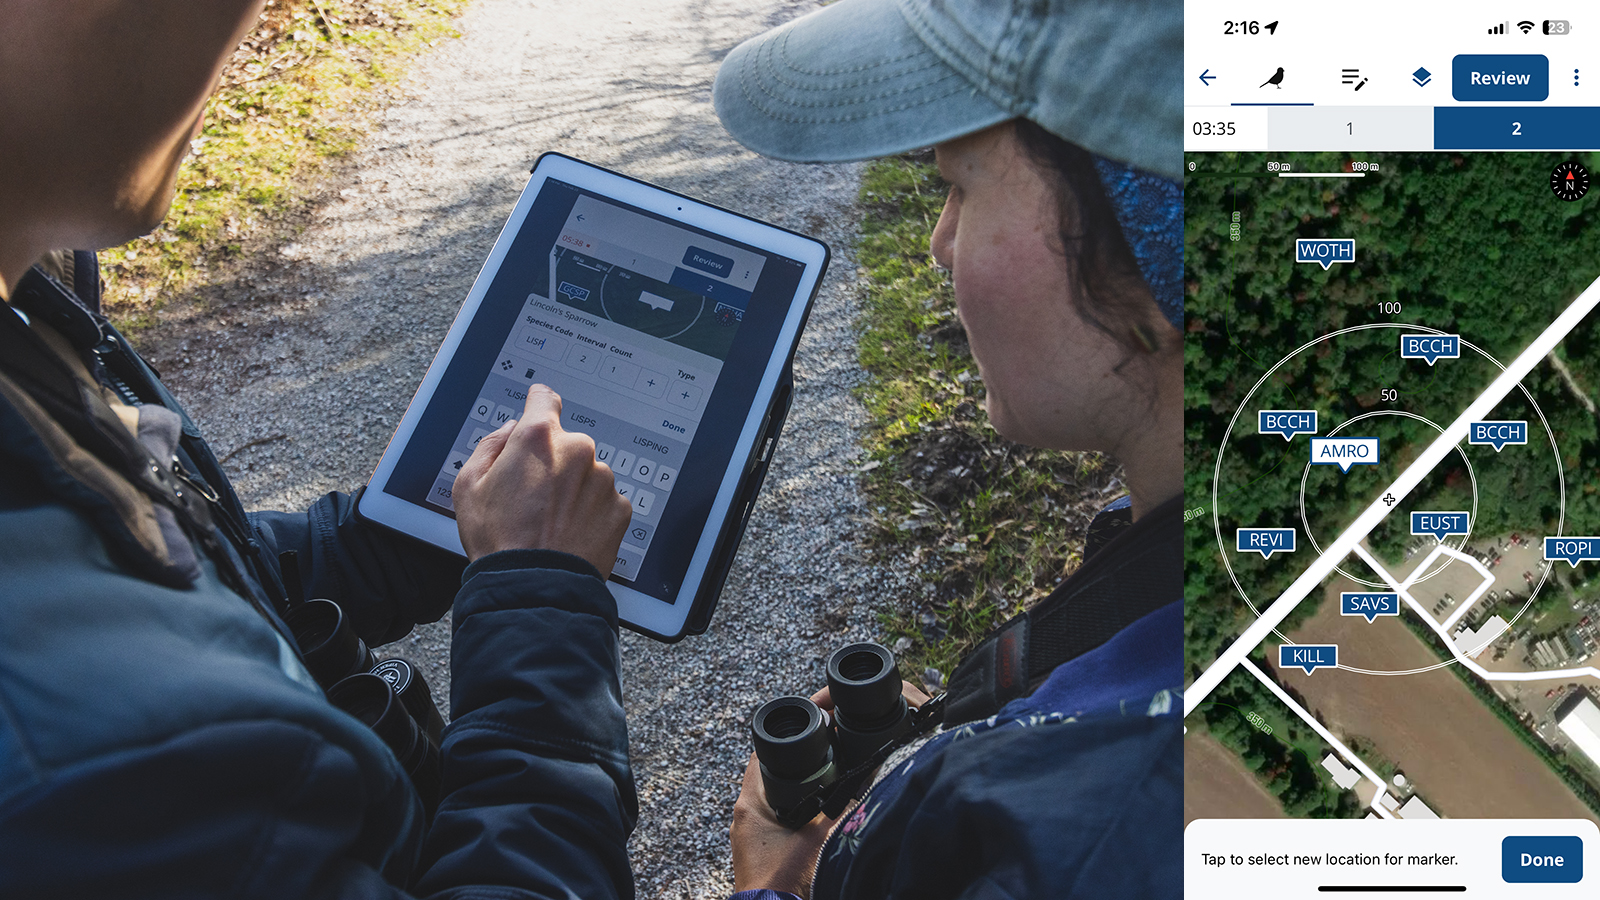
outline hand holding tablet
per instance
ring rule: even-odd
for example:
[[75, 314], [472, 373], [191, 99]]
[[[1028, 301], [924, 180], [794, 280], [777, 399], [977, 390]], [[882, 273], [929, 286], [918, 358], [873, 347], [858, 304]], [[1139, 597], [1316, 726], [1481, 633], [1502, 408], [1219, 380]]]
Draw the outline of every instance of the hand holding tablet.
[[596, 460], [594, 442], [585, 435], [569, 433], [560, 427], [561, 400], [547, 385], [532, 385], [521, 420], [512, 420], [482, 439], [456, 478], [454, 496], [462, 544], [470, 561], [506, 549], [548, 549], [571, 553], [593, 563], [603, 577], [609, 576], [618, 546], [631, 516], [631, 504], [615, 491], [612, 470]]
[[[591, 488], [603, 463], [628, 514], [611, 558], [598, 561], [592, 539], [545, 545], [600, 562], [623, 625], [671, 641], [706, 629], [788, 409], [794, 350], [830, 255], [823, 243], [560, 155], [547, 153], [540, 160], [364, 492], [358, 510], [367, 519], [470, 557], [531, 540], [570, 541], [572, 509], [552, 507], [549, 527], [476, 520], [475, 508], [529, 511], [548, 501], [523, 497], [554, 476], [538, 467], [557, 466], [583, 483], [560, 502], [591, 509], [593, 535], [615, 536], [614, 522]], [[520, 460], [533, 468], [481, 471], [474, 451], [486, 440], [495, 450], [497, 430], [530, 405], [538, 384], [561, 396], [552, 421], [527, 436], [550, 444]], [[582, 464], [570, 458], [577, 434], [592, 442], [592, 458]], [[508, 435], [513, 450], [526, 421]], [[458, 531], [458, 502], [469, 511]]]

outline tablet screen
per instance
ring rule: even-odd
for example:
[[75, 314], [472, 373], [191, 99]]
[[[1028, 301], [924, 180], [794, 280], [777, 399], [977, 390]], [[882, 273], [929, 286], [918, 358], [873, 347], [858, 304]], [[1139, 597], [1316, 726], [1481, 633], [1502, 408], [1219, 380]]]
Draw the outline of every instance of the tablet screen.
[[562, 396], [564, 429], [589, 434], [634, 511], [613, 569], [613, 578], [667, 603], [675, 601], [750, 410], [805, 268], [802, 263], [549, 177], [545, 179], [382, 491], [453, 518], [452, 489], [456, 473], [480, 440], [510, 418], [520, 417], [529, 384], [546, 383]]

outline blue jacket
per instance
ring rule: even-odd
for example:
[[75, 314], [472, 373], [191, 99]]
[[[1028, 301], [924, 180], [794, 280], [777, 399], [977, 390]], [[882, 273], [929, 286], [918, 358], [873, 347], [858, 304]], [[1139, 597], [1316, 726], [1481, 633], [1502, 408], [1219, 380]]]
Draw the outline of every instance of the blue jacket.
[[[839, 823], [823, 846], [811, 891], [812, 900], [900, 898], [986, 900], [1137, 898], [1177, 898], [1182, 896], [1182, 601], [1168, 603], [1132, 621], [1103, 643], [1056, 666], [1033, 693], [1006, 704], [992, 717], [947, 729], [921, 744], [889, 757], [871, 791]], [[1171, 527], [1181, 503], [1144, 519], [1131, 525], [1124, 500], [1103, 511], [1091, 526], [1084, 559], [1126, 551], [1129, 541], [1143, 541], [1150, 527]], [[799, 900], [792, 894], [767, 890], [736, 893], [732, 900]]]
[[[35, 406], [16, 381], [0, 377], [0, 897], [397, 897], [405, 894], [507, 898], [632, 897], [625, 843], [637, 814], [620, 693], [616, 606], [592, 565], [551, 551], [514, 551], [487, 556], [468, 567], [362, 522], [349, 495], [329, 494], [305, 512], [250, 515], [246, 533], [200, 553], [207, 537], [188, 533], [197, 563], [186, 576], [140, 558], [139, 534], [149, 517]], [[369, 645], [386, 643], [453, 607], [451, 718], [442, 746], [443, 797], [432, 823], [392, 752], [364, 725], [329, 705], [306, 673], [281, 622], [285, 584], [299, 581], [305, 594], [339, 601]], [[92, 338], [117, 340], [91, 303], [73, 297], [57, 329], [93, 368]], [[14, 313], [0, 305], [1, 326], [30, 341]], [[213, 484], [223, 506], [238, 503], [227, 483]], [[291, 559], [298, 570], [285, 579], [277, 561]]]

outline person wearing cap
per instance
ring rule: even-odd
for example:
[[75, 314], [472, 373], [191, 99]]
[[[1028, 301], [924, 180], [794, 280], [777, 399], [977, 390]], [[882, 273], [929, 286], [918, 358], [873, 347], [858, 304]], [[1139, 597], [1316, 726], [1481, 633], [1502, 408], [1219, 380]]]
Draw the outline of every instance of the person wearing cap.
[[1128, 493], [1099, 513], [1089, 527], [1079, 569], [1034, 609], [1005, 623], [958, 666], [939, 704], [941, 728], [894, 750], [863, 797], [833, 821], [822, 815], [790, 832], [767, 807], [753, 756], [730, 829], [737, 899], [898, 897], [1178, 897], [1182, 890], [1182, 611], [1181, 124], [1180, 117], [1181, 5], [1176, 1], [843, 0], [737, 46], [721, 65], [714, 87], [715, 107], [729, 133], [759, 154], [800, 162], [846, 161], [896, 154], [931, 145], [951, 192], [931, 240], [934, 258], [951, 272], [959, 313], [985, 383], [990, 421], [1007, 438], [1039, 447], [1107, 452], [1123, 466]]

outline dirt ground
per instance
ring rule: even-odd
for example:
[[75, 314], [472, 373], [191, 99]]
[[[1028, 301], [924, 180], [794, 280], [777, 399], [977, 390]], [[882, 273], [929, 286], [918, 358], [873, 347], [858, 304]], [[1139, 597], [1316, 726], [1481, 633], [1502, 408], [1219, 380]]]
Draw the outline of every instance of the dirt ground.
[[[1367, 676], [1343, 670], [1320, 669], [1310, 676], [1298, 669], [1277, 670], [1277, 677], [1339, 736], [1365, 736], [1413, 782], [1426, 803], [1443, 816], [1458, 818], [1592, 818], [1592, 813], [1534, 753], [1450, 671], [1443, 669], [1407, 676]], [[1436, 663], [1433, 653], [1397, 619], [1385, 616], [1370, 624], [1363, 618], [1338, 615], [1338, 592], [1359, 589], [1341, 578], [1328, 586], [1328, 595], [1316, 616], [1288, 637], [1296, 642], [1339, 643], [1342, 661], [1372, 669], [1405, 670]]]
[[1185, 765], [1184, 825], [1197, 818], [1278, 818], [1285, 817], [1281, 805], [1254, 777], [1243, 765], [1239, 758], [1208, 735], [1191, 731], [1184, 739]]

